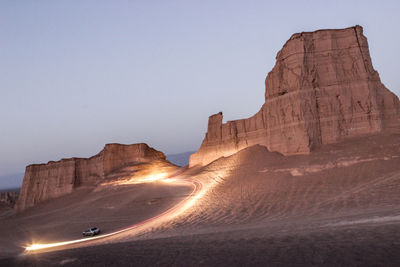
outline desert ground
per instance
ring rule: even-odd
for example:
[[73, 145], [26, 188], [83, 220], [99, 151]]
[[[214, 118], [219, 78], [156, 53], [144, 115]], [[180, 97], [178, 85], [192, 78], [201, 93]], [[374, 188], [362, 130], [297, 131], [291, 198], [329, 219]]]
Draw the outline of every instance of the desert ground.
[[[44, 202], [20, 214], [11, 216], [7, 212], [0, 220], [0, 266], [83, 266], [87, 265], [108, 266], [340, 266], [400, 266], [400, 131], [391, 128], [381, 134], [345, 140], [336, 144], [320, 147], [309, 155], [287, 156], [271, 152], [261, 146], [249, 147], [229, 157], [221, 158], [202, 168], [182, 169], [164, 179], [134, 183], [111, 183], [78, 189], [72, 194]], [[81, 239], [81, 232], [91, 226], [101, 227], [103, 236], [124, 228], [128, 230], [108, 236], [83, 242], [30, 252], [25, 251], [25, 247], [33, 243], [51, 243]]]

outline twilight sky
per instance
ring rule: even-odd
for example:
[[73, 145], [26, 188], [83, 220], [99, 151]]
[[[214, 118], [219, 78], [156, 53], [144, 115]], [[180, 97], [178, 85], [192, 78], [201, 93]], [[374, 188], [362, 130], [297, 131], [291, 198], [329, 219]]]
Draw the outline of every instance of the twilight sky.
[[87, 157], [98, 153], [107, 142], [132, 143], [144, 142], [168, 154], [197, 150], [204, 136], [209, 115], [223, 110], [225, 121], [248, 117], [257, 112], [264, 101], [264, 79], [275, 63], [276, 54], [293, 33], [328, 28], [342, 28], [361, 24], [369, 42], [373, 65], [380, 74], [383, 84], [400, 96], [400, 57], [399, 48], [400, 2], [396, 1], [159, 1], [29, 1], [2, 0], [0, 6], [0, 176], [23, 172], [26, 165], [75, 156]]

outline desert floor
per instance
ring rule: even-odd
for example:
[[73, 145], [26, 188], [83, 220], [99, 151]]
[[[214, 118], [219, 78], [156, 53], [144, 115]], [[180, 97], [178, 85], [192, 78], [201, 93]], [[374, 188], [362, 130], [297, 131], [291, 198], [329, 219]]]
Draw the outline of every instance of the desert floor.
[[[203, 186], [196, 194], [197, 198], [191, 196], [194, 187], [189, 184], [156, 182], [121, 186], [84, 187], [67, 196], [45, 202], [17, 216], [5, 216], [0, 219], [0, 265], [41, 266], [61, 265], [136, 266], [246, 266], [400, 266], [400, 134], [394, 130], [381, 135], [365, 137], [319, 148], [310, 155], [285, 157], [260, 146], [251, 147], [229, 157], [220, 159], [205, 167], [186, 170], [175, 177], [179, 181], [195, 180]], [[32, 242], [55, 242], [80, 238], [81, 231], [90, 226], [95, 225], [101, 228], [105, 234], [148, 219], [162, 213], [177, 205], [179, 209], [139, 228], [96, 240], [54, 248], [44, 252], [24, 253], [24, 246]], [[192, 201], [187, 207], [179, 206], [184, 202]]]

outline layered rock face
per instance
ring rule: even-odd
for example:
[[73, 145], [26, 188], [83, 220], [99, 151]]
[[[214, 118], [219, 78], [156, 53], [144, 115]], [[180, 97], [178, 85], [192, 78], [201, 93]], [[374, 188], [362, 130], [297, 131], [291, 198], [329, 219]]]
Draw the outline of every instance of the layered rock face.
[[51, 161], [46, 164], [36, 164], [27, 166], [20, 194], [15, 208], [16, 212], [20, 212], [42, 201], [64, 195], [70, 193], [77, 187], [83, 185], [93, 185], [103, 180], [105, 176], [111, 172], [128, 165], [155, 160], [165, 160], [166, 158], [163, 153], [154, 149], [143, 143], [139, 144], [128, 145], [114, 144], [107, 144], [101, 152], [90, 158], [77, 158], [63, 159], [57, 162]]
[[222, 112], [209, 117], [207, 133], [199, 150], [190, 156], [190, 166], [207, 164], [220, 157], [231, 155], [244, 148], [257, 144], [265, 146], [271, 151], [276, 151], [285, 155], [306, 154], [319, 145], [333, 143], [343, 138], [376, 133], [393, 124], [397, 124], [400, 116], [400, 100], [382, 84], [378, 73], [373, 69], [367, 41], [361, 25], [344, 29], [297, 33], [290, 38], [276, 56], [276, 64], [265, 80], [265, 102], [260, 111], [251, 118], [222, 123]]

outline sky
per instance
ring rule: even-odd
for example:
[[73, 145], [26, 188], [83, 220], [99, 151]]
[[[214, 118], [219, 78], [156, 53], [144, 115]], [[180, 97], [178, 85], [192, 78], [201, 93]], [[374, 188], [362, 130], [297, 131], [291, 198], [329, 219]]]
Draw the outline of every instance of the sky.
[[99, 152], [107, 142], [128, 144], [144, 142], [167, 154], [198, 150], [206, 131], [208, 115], [224, 111], [224, 121], [250, 117], [259, 110], [264, 101], [264, 79], [275, 63], [275, 56], [293, 33], [328, 28], [344, 28], [358, 24], [364, 26], [364, 33], [368, 39], [373, 65], [380, 74], [382, 82], [393, 92], [400, 96], [400, 56], [399, 49], [400, 1], [189, 1], [100, 1], [29, 1], [1, 0], [0, 8], [0, 177], [24, 172], [26, 165], [71, 157], [89, 157]]

